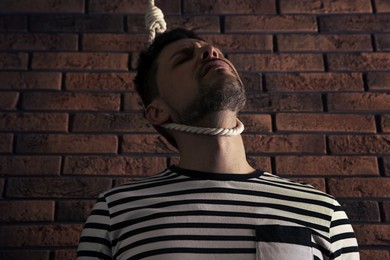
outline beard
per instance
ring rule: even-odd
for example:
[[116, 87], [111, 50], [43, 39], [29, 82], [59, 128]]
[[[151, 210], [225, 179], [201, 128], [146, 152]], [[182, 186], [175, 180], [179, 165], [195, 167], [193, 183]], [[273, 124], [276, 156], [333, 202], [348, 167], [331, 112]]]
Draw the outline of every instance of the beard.
[[177, 113], [180, 124], [194, 125], [209, 114], [222, 111], [230, 111], [238, 113], [245, 105], [246, 100], [245, 89], [238, 75], [225, 74], [223, 77], [219, 77], [213, 82], [205, 82], [199, 79], [199, 93], [191, 103], [181, 112]]

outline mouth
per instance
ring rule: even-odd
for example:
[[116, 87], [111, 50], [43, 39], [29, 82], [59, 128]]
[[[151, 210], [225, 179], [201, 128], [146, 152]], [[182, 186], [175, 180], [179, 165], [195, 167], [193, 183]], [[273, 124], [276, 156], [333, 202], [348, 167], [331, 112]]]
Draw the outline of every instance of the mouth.
[[217, 70], [221, 69], [226, 70], [231, 70], [230, 65], [224, 61], [222, 60], [216, 59], [218, 60], [212, 60], [205, 63], [202, 67], [200, 73], [200, 77], [202, 78], [211, 70]]

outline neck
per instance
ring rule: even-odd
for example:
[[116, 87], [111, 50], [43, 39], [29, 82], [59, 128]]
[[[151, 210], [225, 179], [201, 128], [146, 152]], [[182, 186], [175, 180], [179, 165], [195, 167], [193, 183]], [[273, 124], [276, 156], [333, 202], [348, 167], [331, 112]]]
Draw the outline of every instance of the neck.
[[175, 132], [175, 139], [178, 145], [180, 156], [180, 161], [178, 166], [182, 168], [200, 171], [218, 173], [239, 173], [244, 174], [253, 172], [255, 169], [250, 166], [247, 161], [243, 141], [241, 135], [233, 136], [209, 136], [192, 134], [180, 132]]

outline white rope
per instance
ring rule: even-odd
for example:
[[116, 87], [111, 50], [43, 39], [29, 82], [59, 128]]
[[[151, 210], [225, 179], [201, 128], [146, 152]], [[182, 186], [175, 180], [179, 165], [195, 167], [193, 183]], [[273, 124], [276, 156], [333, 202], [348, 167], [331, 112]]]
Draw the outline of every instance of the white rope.
[[149, 0], [149, 5], [147, 11], [145, 15], [145, 20], [146, 28], [147, 28], [149, 32], [149, 36], [148, 41], [150, 45], [153, 41], [156, 35], [156, 33], [163, 33], [166, 29], [167, 28], [163, 13], [159, 8], [154, 5], [154, 0]]
[[226, 128], [211, 128], [197, 127], [179, 124], [173, 123], [168, 123], [161, 126], [165, 128], [172, 130], [180, 131], [197, 134], [210, 135], [231, 136], [233, 136], [241, 134], [244, 130], [244, 126], [242, 122], [236, 118], [237, 122], [237, 126], [233, 128], [230, 129]]

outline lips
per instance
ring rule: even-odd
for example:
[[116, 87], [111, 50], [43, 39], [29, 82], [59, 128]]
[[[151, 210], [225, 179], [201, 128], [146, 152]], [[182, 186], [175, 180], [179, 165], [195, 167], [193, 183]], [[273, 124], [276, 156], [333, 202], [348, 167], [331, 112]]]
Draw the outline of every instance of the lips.
[[221, 60], [212, 60], [204, 64], [202, 69], [201, 70], [200, 76], [203, 78], [211, 69], [221, 68], [230, 69], [230, 66], [225, 62]]

